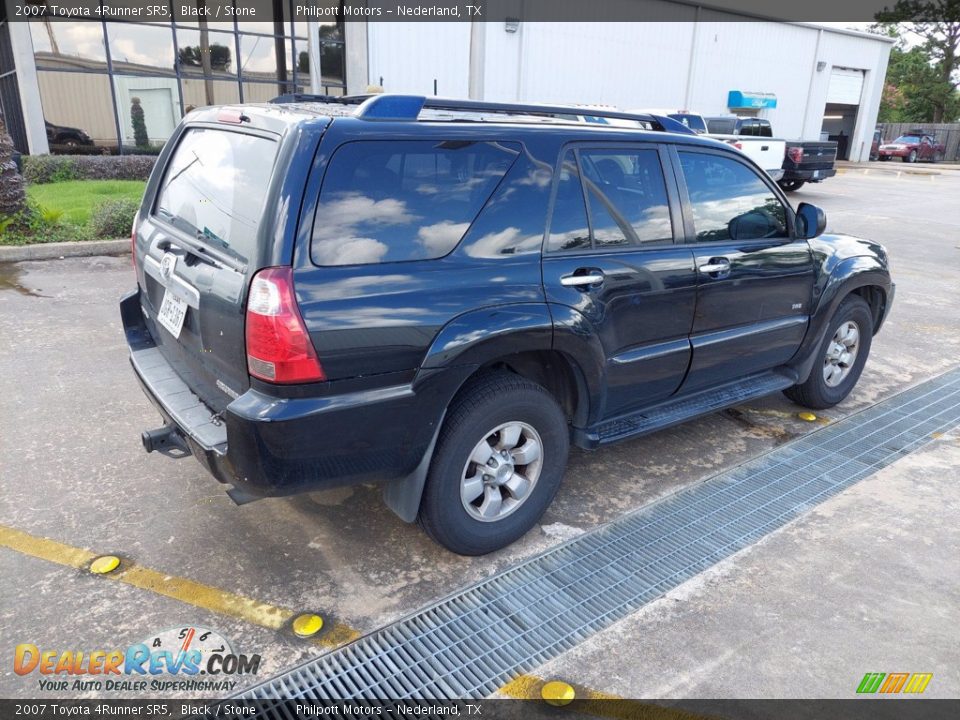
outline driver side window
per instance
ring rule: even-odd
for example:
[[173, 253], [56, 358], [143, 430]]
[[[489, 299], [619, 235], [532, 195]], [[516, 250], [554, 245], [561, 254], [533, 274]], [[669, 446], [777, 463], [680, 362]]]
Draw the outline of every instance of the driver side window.
[[785, 208], [773, 192], [753, 169], [733, 159], [712, 154], [681, 151], [679, 157], [690, 200], [695, 232], [694, 242], [703, 242], [788, 237]]

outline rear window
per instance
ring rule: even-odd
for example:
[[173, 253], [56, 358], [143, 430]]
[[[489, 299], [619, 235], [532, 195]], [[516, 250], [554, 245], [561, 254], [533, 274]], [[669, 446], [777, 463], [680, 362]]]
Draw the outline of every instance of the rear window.
[[157, 199], [155, 214], [203, 242], [224, 249], [245, 260], [255, 257], [257, 230], [263, 208], [264, 199], [278, 145], [273, 140], [249, 134], [205, 128], [193, 128], [185, 132], [168, 163]]
[[713, 134], [734, 134], [736, 122], [735, 118], [725, 119], [727, 118], [711, 118], [706, 120], [708, 129], [709, 132]]
[[407, 261], [438, 258], [448, 254], [460, 241], [520, 152], [520, 144], [455, 140], [434, 141], [356, 141], [341, 146], [332, 157], [324, 178], [312, 234], [311, 254], [314, 262], [320, 265], [344, 265]]
[[702, 117], [695, 114], [679, 113], [669, 114], [669, 117], [681, 123], [698, 134], [707, 132], [707, 128]]

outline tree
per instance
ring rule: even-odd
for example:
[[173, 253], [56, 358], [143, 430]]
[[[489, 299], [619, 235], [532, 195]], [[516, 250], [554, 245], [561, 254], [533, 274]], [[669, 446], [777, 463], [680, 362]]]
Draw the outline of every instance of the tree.
[[952, 86], [945, 87], [939, 76], [936, 68], [930, 64], [928, 57], [919, 46], [906, 51], [901, 47], [893, 47], [891, 52], [884, 89], [881, 100], [879, 122], [937, 122], [938, 108], [942, 109], [939, 116], [949, 121], [957, 117], [960, 112], [960, 95]]
[[26, 209], [26, 197], [23, 178], [18, 171], [13, 155], [15, 149], [11, 138], [7, 132], [3, 118], [0, 116], [0, 219], [8, 218], [21, 213]]
[[[897, 0], [892, 9], [886, 8], [876, 15], [877, 28], [889, 31], [902, 39], [897, 50], [906, 57], [897, 57], [896, 62], [908, 65], [922, 74], [921, 82], [912, 83], [918, 88], [918, 97], [930, 105], [932, 122], [954, 121], [958, 109], [957, 88], [960, 83], [960, 0]], [[920, 44], [906, 51], [903, 37], [913, 35]], [[888, 70], [887, 82], [899, 88], [895, 81]], [[920, 58], [932, 73], [915, 63]], [[909, 94], [904, 88], [904, 95], [910, 105]], [[896, 60], [891, 53], [891, 68]], [[923, 119], [910, 117], [908, 121]]]
[[144, 111], [139, 97], [133, 97], [131, 100], [131, 119], [134, 136], [135, 145], [139, 148], [145, 148], [149, 146], [149, 139], [145, 121]]
[[178, 56], [181, 67], [200, 68], [204, 67], [203, 57], [205, 52], [209, 57], [209, 65], [211, 70], [229, 72], [232, 61], [232, 56], [230, 48], [222, 44], [214, 43], [209, 45], [206, 51], [200, 46], [184, 46], [179, 48]]

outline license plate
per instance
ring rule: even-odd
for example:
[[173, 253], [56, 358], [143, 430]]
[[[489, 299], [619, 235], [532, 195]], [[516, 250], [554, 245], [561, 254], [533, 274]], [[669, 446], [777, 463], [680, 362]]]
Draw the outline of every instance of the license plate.
[[188, 306], [187, 302], [168, 289], [165, 292], [157, 318], [160, 324], [170, 332], [175, 338], [179, 337], [185, 318]]
[[818, 170], [814, 171], [813, 172], [812, 177], [815, 179], [819, 178], [820, 174], [820, 171]]

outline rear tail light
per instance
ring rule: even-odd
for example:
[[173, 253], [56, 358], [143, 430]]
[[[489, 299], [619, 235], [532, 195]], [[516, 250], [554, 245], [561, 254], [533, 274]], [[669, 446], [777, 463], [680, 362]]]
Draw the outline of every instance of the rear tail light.
[[322, 381], [326, 379], [295, 300], [291, 267], [274, 267], [260, 270], [252, 280], [247, 301], [245, 334], [248, 370], [250, 375], [269, 382], [283, 384]]
[[791, 161], [797, 164], [801, 164], [803, 159], [803, 147], [789, 147], [787, 150], [787, 155]]

